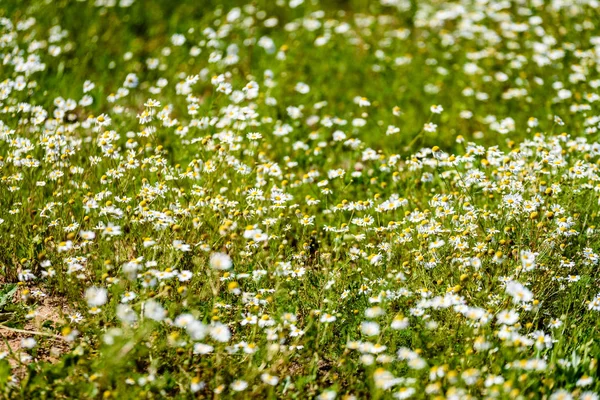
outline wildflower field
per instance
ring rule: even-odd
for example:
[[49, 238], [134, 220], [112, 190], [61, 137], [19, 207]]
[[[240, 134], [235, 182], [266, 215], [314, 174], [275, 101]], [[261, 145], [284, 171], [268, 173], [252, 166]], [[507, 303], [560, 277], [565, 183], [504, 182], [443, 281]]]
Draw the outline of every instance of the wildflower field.
[[600, 0], [3, 0], [0, 4], [0, 399], [504, 399], [599, 400], [600, 388]]

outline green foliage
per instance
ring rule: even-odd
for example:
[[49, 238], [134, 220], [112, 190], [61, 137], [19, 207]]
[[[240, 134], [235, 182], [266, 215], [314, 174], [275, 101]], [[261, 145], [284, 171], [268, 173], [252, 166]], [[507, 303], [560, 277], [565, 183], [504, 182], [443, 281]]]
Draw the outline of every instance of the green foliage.
[[154, 0], [10, 0], [0, 5], [0, 391], [5, 398], [349, 398], [499, 398], [598, 399], [600, 298], [599, 287], [600, 148], [598, 144], [600, 68], [599, 6], [593, 1], [420, 1], [214, 0], [190, 1]]

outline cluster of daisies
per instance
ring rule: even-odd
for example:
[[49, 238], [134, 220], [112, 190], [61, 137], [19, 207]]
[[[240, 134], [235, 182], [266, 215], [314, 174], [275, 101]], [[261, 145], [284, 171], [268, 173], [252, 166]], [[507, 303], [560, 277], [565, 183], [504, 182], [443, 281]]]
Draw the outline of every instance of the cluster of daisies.
[[[153, 43], [155, 47], [143, 53], [132, 49], [107, 65], [109, 76], [93, 69], [78, 83], [74, 53], [89, 44], [64, 28], [59, 15], [48, 27], [34, 9], [0, 18], [0, 331], [4, 339], [0, 344], [0, 389], [8, 396], [33, 388], [76, 397], [152, 398], [157, 397], [312, 398], [599, 399], [600, 315], [600, 109], [600, 4], [596, 1], [429, 1], [381, 0], [372, 14], [332, 9], [316, 1], [286, 0], [260, 7], [250, 3], [217, 8]], [[84, 1], [67, 7], [82, 7], [100, 19], [138, 12], [138, 1]]]

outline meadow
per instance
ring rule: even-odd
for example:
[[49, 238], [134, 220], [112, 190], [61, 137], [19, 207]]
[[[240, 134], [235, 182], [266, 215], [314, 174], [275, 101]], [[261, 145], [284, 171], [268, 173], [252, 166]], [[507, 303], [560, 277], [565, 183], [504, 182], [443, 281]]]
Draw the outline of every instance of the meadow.
[[0, 397], [8, 399], [469, 399], [600, 400], [600, 2], [596, 0], [53, 0], [5, 0], [0, 3]]

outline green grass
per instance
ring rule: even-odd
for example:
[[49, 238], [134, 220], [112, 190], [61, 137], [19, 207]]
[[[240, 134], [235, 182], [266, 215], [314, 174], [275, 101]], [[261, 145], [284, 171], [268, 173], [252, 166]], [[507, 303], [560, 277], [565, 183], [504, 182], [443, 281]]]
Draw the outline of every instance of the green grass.
[[[599, 203], [598, 89], [600, 82], [598, 25], [599, 9], [592, 1], [579, 3], [439, 1], [336, 1], [272, 2], [135, 0], [128, 8], [87, 1], [10, 1], [0, 5], [0, 180], [0, 391], [5, 398], [374, 398], [597, 399], [600, 386], [598, 235]], [[84, 84], [87, 80], [95, 85], [84, 95]], [[136, 76], [137, 84], [126, 83], [129, 73]]]

